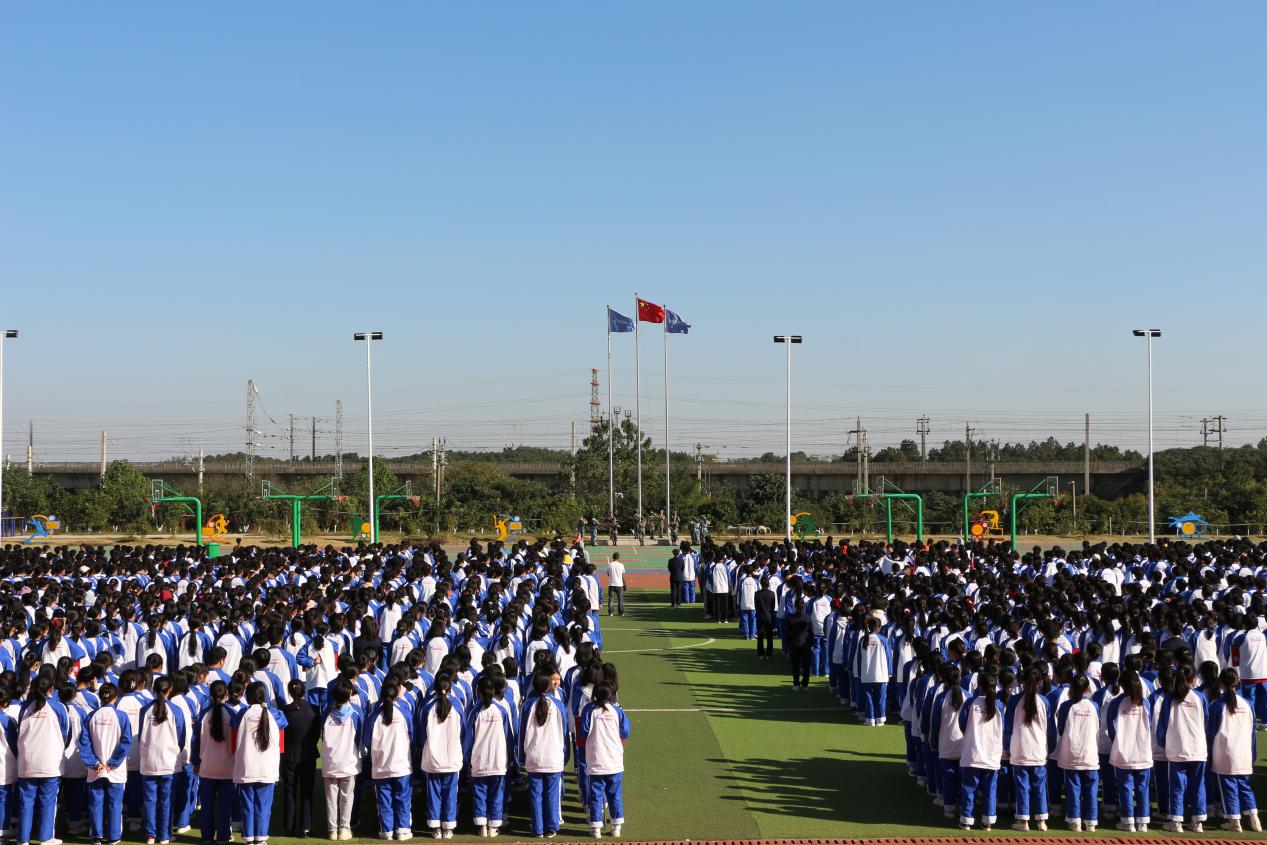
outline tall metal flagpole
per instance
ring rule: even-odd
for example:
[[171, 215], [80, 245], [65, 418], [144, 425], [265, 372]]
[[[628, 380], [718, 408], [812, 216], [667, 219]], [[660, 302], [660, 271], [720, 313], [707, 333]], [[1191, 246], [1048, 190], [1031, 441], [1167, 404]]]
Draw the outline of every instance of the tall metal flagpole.
[[669, 350], [668, 325], [668, 314], [666, 309], [663, 334], [664, 340], [664, 378], [665, 436], [665, 471], [666, 497], [664, 515], [665, 519], [664, 528], [666, 536], [668, 535], [668, 525], [671, 518], [671, 483], [670, 479], [669, 416], [669, 385], [668, 354]]
[[611, 310], [609, 305], [607, 311], [607, 402], [609, 421], [608, 437], [609, 441], [609, 520], [614, 514], [614, 453], [615, 417], [612, 405], [612, 385], [611, 381], [612, 363], [611, 318]]
[[642, 442], [640, 418], [640, 329], [641, 317], [639, 307], [639, 295], [635, 292], [635, 368], [636, 383], [635, 402], [635, 408], [637, 443], [637, 506], [635, 528], [637, 530], [642, 521], [643, 506], [642, 495]]

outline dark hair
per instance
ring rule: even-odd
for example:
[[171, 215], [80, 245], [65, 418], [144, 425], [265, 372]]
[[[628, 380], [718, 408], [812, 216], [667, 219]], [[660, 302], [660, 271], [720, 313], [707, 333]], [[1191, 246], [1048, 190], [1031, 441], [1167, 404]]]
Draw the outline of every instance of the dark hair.
[[961, 675], [959, 667], [949, 664], [943, 668], [943, 675], [944, 681], [949, 687], [948, 693], [953, 706], [957, 709], [962, 706], [964, 697], [961, 682]]
[[981, 690], [985, 699], [986, 721], [992, 720], [997, 713], [998, 675], [992, 668], [982, 672], [978, 679], [978, 689]]
[[605, 711], [612, 696], [612, 688], [605, 682], [600, 682], [594, 685], [592, 693], [592, 700], [594, 705]]
[[1191, 667], [1186, 666], [1182, 666], [1175, 669], [1172, 687], [1172, 691], [1175, 703], [1181, 703], [1185, 701], [1190, 690], [1190, 683], [1193, 676]]
[[109, 682], [105, 682], [98, 690], [98, 696], [103, 706], [111, 704], [117, 699], [119, 691], [117, 686]]
[[161, 724], [166, 722], [168, 716], [167, 705], [167, 699], [171, 692], [172, 686], [171, 680], [164, 676], [155, 680], [152, 689], [154, 700], [152, 704], [152, 720], [154, 724]]
[[1239, 696], [1237, 691], [1240, 684], [1239, 676], [1236, 669], [1229, 667], [1220, 674], [1218, 680], [1223, 689], [1223, 699], [1226, 704], [1226, 708], [1229, 713], [1236, 713], [1239, 703]]
[[224, 742], [226, 737], [224, 726], [224, 703], [228, 696], [228, 686], [225, 682], [216, 680], [209, 687], [209, 695], [212, 702], [210, 710], [210, 735], [215, 742]]
[[287, 692], [292, 700], [297, 702], [303, 700], [305, 692], [304, 687], [304, 681], [297, 679], [293, 679], [287, 683]]
[[246, 698], [248, 705], [260, 705], [261, 711], [255, 734], [256, 745], [258, 750], [267, 751], [271, 744], [271, 715], [268, 711], [267, 700], [267, 691], [265, 686], [262, 682], [254, 681], [246, 687]]
[[1138, 673], [1133, 671], [1128, 670], [1122, 674], [1119, 680], [1120, 688], [1134, 706], [1142, 706], [1144, 699], [1144, 690], [1142, 681]]
[[389, 725], [393, 723], [395, 707], [395, 703], [399, 694], [399, 685], [393, 680], [389, 680], [383, 684], [380, 697], [380, 703], [381, 719], [383, 724]]
[[197, 649], [200, 641], [199, 634], [203, 625], [202, 617], [198, 616], [193, 616], [190, 620], [190, 631], [188, 635], [188, 641], [187, 655], [192, 656], [197, 655]]
[[1038, 716], [1038, 692], [1043, 680], [1042, 672], [1035, 666], [1031, 666], [1025, 673], [1023, 698], [1023, 705], [1025, 716], [1026, 725], [1032, 724]]
[[436, 681], [432, 689], [432, 691], [436, 698], [435, 710], [437, 714], [438, 721], [442, 723], [446, 721], [452, 709], [452, 703], [449, 699], [449, 695], [452, 686], [450, 680], [446, 677], [440, 677]]
[[1068, 689], [1069, 695], [1069, 700], [1074, 703], [1082, 701], [1089, 689], [1089, 681], [1085, 675], [1076, 675], [1070, 680]]
[[534, 708], [534, 715], [536, 722], [539, 726], [545, 726], [550, 714], [550, 705], [547, 699], [547, 692], [550, 686], [551, 680], [550, 674], [539, 672], [533, 677], [533, 690], [539, 696]]

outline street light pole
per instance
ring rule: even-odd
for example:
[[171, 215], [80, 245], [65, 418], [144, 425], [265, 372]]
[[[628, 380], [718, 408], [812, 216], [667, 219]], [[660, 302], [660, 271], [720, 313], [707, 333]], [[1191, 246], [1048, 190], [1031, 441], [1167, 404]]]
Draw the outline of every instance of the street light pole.
[[360, 332], [354, 334], [354, 341], [362, 341], [366, 342], [367, 360], [367, 417], [368, 439], [368, 487], [370, 538], [371, 544], [378, 543], [377, 516], [377, 505], [374, 488], [373, 460], [372, 407], [372, 342], [383, 340], [383, 332]]
[[3, 348], [5, 339], [16, 339], [19, 334], [18, 330], [9, 329], [0, 334], [0, 537], [3, 537], [3, 473], [5, 464], [3, 445]]
[[1161, 336], [1161, 329], [1134, 329], [1133, 336], [1146, 338], [1148, 370], [1148, 455], [1147, 477], [1148, 497], [1148, 532], [1150, 545], [1155, 543], [1155, 506], [1154, 483], [1154, 440], [1153, 407], [1152, 346], [1153, 338]]
[[791, 489], [792, 483], [791, 454], [791, 356], [792, 344], [802, 344], [802, 336], [796, 335], [782, 335], [773, 337], [774, 343], [786, 344], [786, 468], [785, 491], [785, 536], [790, 543], [792, 535]]

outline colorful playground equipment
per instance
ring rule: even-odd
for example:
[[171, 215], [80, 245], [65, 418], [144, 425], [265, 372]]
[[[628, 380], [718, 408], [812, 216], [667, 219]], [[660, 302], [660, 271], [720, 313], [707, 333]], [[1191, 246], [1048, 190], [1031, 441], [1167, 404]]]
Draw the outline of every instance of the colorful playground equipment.
[[23, 544], [31, 544], [36, 540], [49, 538], [56, 530], [60, 529], [60, 522], [56, 516], [36, 514], [26, 519], [26, 526], [33, 532], [30, 536], [23, 540]]
[[[964, 518], [963, 535], [965, 541], [1002, 535], [998, 510], [989, 509], [978, 512], [975, 519], [969, 519], [971, 501], [1003, 494], [1002, 480], [996, 478], [989, 481], [978, 490], [964, 494], [963, 509]], [[1028, 504], [1038, 500], [1056, 498], [1060, 489], [1058, 476], [1049, 476], [1028, 491], [1015, 493], [1010, 497], [1010, 507], [1008, 513], [1011, 545], [1015, 549], [1017, 536], [1017, 518]]]
[[980, 511], [972, 520], [969, 526], [969, 533], [972, 538], [977, 539], [992, 536], [1003, 536], [1003, 531], [1000, 519], [1000, 513], [996, 510], [989, 509]]
[[[195, 543], [198, 547], [204, 545], [203, 534], [202, 501], [196, 497], [186, 496], [161, 479], [154, 479], [151, 483], [151, 509], [152, 513], [156, 511], [158, 505], [164, 503], [173, 503], [182, 504], [188, 512], [194, 514]], [[227, 520], [224, 526], [227, 530]]]
[[1191, 511], [1181, 516], [1169, 516], [1170, 527], [1176, 530], [1176, 535], [1186, 539], [1199, 539], [1205, 537], [1210, 525], [1202, 516]]
[[518, 516], [514, 516], [507, 514], [494, 515], [494, 523], [498, 534], [497, 538], [499, 542], [504, 542], [511, 537], [516, 536], [524, 532], [523, 520]]

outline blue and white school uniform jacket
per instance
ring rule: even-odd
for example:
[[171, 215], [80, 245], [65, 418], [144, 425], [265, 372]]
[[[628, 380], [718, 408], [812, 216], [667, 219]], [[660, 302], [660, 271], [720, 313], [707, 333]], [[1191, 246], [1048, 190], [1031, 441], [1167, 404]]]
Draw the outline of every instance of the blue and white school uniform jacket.
[[469, 711], [465, 728], [464, 753], [470, 768], [471, 777], [491, 777], [502, 776], [507, 773], [514, 754], [514, 736], [513, 721], [504, 702], [494, 700], [488, 707], [476, 706]]
[[201, 713], [194, 733], [193, 762], [199, 769], [199, 777], [210, 780], [231, 780], [233, 775], [234, 757], [233, 732], [233, 721], [234, 711], [225, 703], [221, 714], [223, 739], [218, 741], [211, 734], [214, 707], [209, 706]]
[[1003, 740], [1005, 715], [1002, 702], [996, 699], [994, 715], [990, 716], [986, 708], [986, 700], [984, 694], [976, 694], [963, 703], [958, 715], [959, 728], [964, 733], [960, 751], [960, 763], [961, 767], [988, 770], [1000, 769], [1004, 749]]
[[345, 712], [332, 708], [323, 721], [321, 737], [322, 743], [322, 764], [323, 776], [327, 778], [357, 777], [361, 769], [362, 743], [364, 724], [363, 714], [356, 708], [350, 705]]
[[139, 770], [142, 775], [161, 776], [174, 774], [181, 766], [186, 750], [187, 734], [189, 727], [184, 709], [168, 701], [166, 705], [166, 719], [161, 722], [155, 721], [154, 702], [148, 703], [142, 710], [139, 716], [140, 727], [138, 739], [139, 753]]
[[10, 712], [0, 711], [0, 787], [15, 784], [18, 776], [18, 721]]
[[464, 715], [461, 708], [450, 704], [450, 712], [442, 722], [438, 712], [438, 699], [432, 695], [423, 706], [419, 714], [416, 741], [421, 747], [419, 765], [422, 770], [430, 774], [458, 773], [464, 765], [463, 731]]
[[44, 706], [36, 710], [34, 699], [23, 704], [18, 725], [18, 777], [26, 779], [35, 778], [61, 777], [61, 765], [63, 753], [70, 738], [70, 724], [66, 708], [58, 700], [45, 699]]
[[[273, 784], [279, 779], [280, 757], [283, 740], [283, 729], [288, 725], [285, 716], [270, 704], [248, 706], [233, 717], [234, 756], [233, 777], [234, 784], [262, 783]], [[260, 749], [256, 739], [256, 733], [263, 720], [271, 722], [269, 728], [271, 741], [266, 749]]]
[[892, 655], [889, 642], [886, 638], [877, 634], [864, 634], [858, 641], [853, 657], [851, 675], [862, 683], [888, 683], [892, 673]]
[[1099, 715], [1097, 706], [1088, 696], [1078, 701], [1064, 700], [1054, 712], [1054, 734], [1056, 738], [1055, 760], [1060, 768], [1067, 771], [1087, 771], [1099, 769], [1099, 748], [1098, 743]]
[[623, 743], [629, 738], [631, 726], [630, 721], [620, 706], [610, 701], [603, 707], [592, 703], [586, 706], [578, 723], [577, 734], [578, 746], [583, 747], [588, 774], [599, 776], [622, 773], [624, 768], [624, 758]]
[[1219, 698], [1209, 706], [1209, 718], [1207, 731], [1210, 754], [1210, 766], [1214, 774], [1222, 776], [1246, 776], [1253, 773], [1253, 764], [1256, 757], [1256, 742], [1255, 719], [1253, 708], [1247, 700], [1237, 695], [1235, 700], [1236, 708], [1233, 712], [1225, 699]]
[[1182, 701], [1178, 701], [1173, 693], [1164, 696], [1157, 724], [1157, 742], [1164, 750], [1166, 761], [1171, 763], [1204, 762], [1208, 760], [1208, 741], [1206, 733], [1208, 706], [1205, 698], [1198, 690], [1190, 690]]
[[1049, 701], [1041, 694], [1035, 695], [1035, 712], [1032, 720], [1027, 720], [1024, 700], [1025, 696], [1023, 692], [1010, 697], [1005, 712], [1003, 743], [1012, 765], [1030, 767], [1046, 765], [1051, 747], [1049, 709]]
[[[124, 784], [127, 778], [126, 760], [133, 741], [130, 721], [127, 715], [113, 705], [97, 708], [86, 720], [79, 740], [78, 753], [87, 771], [87, 779], [89, 784], [101, 778], [112, 784]], [[108, 768], [99, 774], [94, 767], [102, 763]]]
[[1242, 631], [1226, 639], [1224, 646], [1227, 665], [1235, 666], [1244, 682], [1267, 680], [1267, 638], [1261, 630]]
[[70, 729], [69, 740], [63, 753], [62, 766], [62, 778], [79, 779], [86, 778], [88, 773], [79, 753], [80, 742], [89, 713], [87, 709], [77, 705], [73, 701], [66, 706]]
[[[548, 695], [529, 697], [524, 703], [520, 717], [519, 744], [518, 749], [520, 762], [526, 772], [538, 774], [561, 773], [570, 758], [569, 735], [565, 711], [562, 703], [552, 696]], [[536, 702], [545, 699], [550, 710], [544, 724], [539, 724], [535, 714]]]
[[1129, 696], [1124, 694], [1112, 700], [1106, 709], [1105, 723], [1110, 744], [1109, 763], [1117, 769], [1137, 771], [1151, 768], [1154, 762], [1152, 742], [1153, 730], [1152, 710], [1146, 698], [1140, 705], [1133, 704]]
[[385, 701], [375, 705], [366, 723], [363, 738], [365, 750], [370, 759], [370, 771], [372, 779], [385, 779], [408, 776], [412, 771], [410, 751], [414, 733], [411, 715], [407, 707], [397, 700], [390, 706], [394, 707], [391, 724], [383, 722], [382, 718]]

